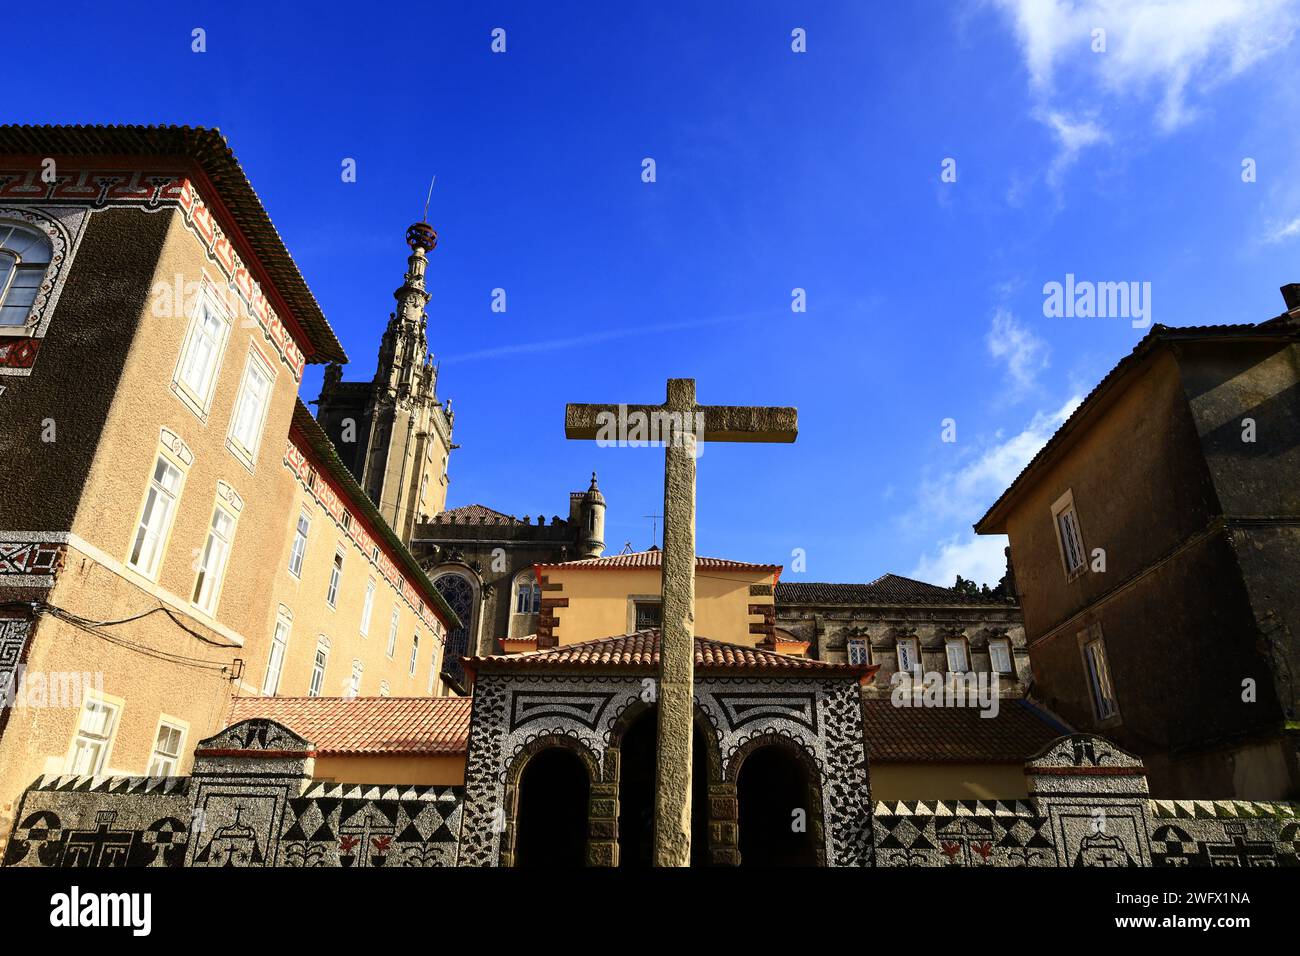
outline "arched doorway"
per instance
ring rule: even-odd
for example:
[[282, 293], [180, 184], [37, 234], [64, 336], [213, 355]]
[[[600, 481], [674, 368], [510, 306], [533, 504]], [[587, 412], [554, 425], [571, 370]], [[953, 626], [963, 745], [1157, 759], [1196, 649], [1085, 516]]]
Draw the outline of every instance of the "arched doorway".
[[[618, 820], [619, 866], [633, 868], [653, 866], [653, 837], [657, 744], [657, 707], [651, 706], [642, 710], [631, 722], [622, 736], [619, 748], [619, 816]], [[692, 805], [691, 866], [709, 866], [709, 778], [710, 756], [709, 741], [697, 725], [692, 736]]]
[[582, 867], [586, 861], [590, 783], [588, 768], [572, 750], [562, 747], [547, 747], [530, 758], [520, 774], [517, 800], [515, 865], [522, 867]]
[[755, 749], [743, 758], [737, 782], [739, 846], [741, 866], [817, 866], [819, 859], [813, 835], [820, 829], [820, 808], [816, 806], [806, 764], [784, 746], [769, 744]]

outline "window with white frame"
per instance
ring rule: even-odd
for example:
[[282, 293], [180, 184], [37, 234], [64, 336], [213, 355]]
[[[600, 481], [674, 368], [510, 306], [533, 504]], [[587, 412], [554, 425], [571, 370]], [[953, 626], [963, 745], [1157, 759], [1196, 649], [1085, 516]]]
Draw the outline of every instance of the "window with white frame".
[[514, 613], [528, 615], [537, 614], [540, 610], [540, 602], [541, 592], [540, 587], [533, 572], [529, 570], [520, 574], [515, 581], [515, 592]]
[[182, 484], [182, 472], [162, 454], [156, 460], [127, 564], [151, 579], [155, 577], [171, 526]]
[[31, 310], [51, 262], [51, 244], [47, 237], [32, 227], [8, 221], [0, 221], [0, 331], [16, 334], [25, 329]]
[[988, 644], [991, 670], [998, 674], [1008, 675], [1013, 673], [1013, 661], [1011, 651], [1010, 640], [1005, 638], [990, 639]]
[[1073, 578], [1084, 570], [1085, 562], [1085, 551], [1079, 522], [1071, 491], [1067, 491], [1052, 507], [1053, 519], [1063, 565], [1067, 578]]
[[309, 512], [305, 509], [298, 515], [288, 568], [291, 574], [300, 578], [310, 527], [310, 519]]
[[363, 637], [368, 636], [372, 615], [374, 598], [376, 590], [376, 581], [372, 576], [368, 580], [361, 614], [360, 629], [360, 633]]
[[391, 696], [391, 691], [389, 683], [387, 680], [382, 680], [379, 686], [379, 697], [387, 697]]
[[235, 525], [235, 517], [219, 503], [214, 508], [206, 540], [200, 556], [192, 598], [192, 603], [201, 610], [209, 614], [215, 613], [231, 547]]
[[255, 348], [250, 350], [242, 381], [231, 420], [228, 443], [237, 456], [251, 467], [256, 457], [270, 398], [274, 374], [270, 365]]
[[408, 675], [414, 677], [416, 672], [419, 643], [419, 635], [418, 633], [413, 636], [408, 671]]
[[319, 697], [322, 691], [330, 647], [330, 640], [322, 634], [318, 639], [314, 659], [308, 694], [311, 697]]
[[395, 606], [390, 617], [390, 627], [386, 651], [386, 656], [391, 659], [395, 653], [395, 647], [398, 634], [399, 622], [399, 611]]
[[896, 649], [898, 670], [908, 672], [913, 670], [920, 665], [917, 637], [901, 637], [897, 639]]
[[205, 288], [198, 297], [183, 344], [173, 380], [175, 390], [185, 403], [200, 415], [206, 415], [209, 410], [219, 367], [231, 325], [230, 321]]
[[434, 694], [437, 675], [437, 646], [435, 645], [433, 660], [431, 662], [426, 691], [428, 695], [432, 696]]
[[352, 671], [347, 690], [346, 696], [351, 697], [356, 697], [360, 695], [364, 666], [362, 662], [358, 659], [354, 659], [352, 665]]
[[869, 641], [865, 638], [851, 638], [846, 641], [847, 660], [850, 665], [865, 665], [870, 663]]
[[1098, 720], [1107, 720], [1118, 716], [1118, 707], [1111, 680], [1105, 648], [1099, 629], [1095, 628], [1087, 635], [1082, 647], [1087, 675], [1095, 714]]
[[159, 725], [147, 773], [148, 776], [174, 776], [179, 765], [185, 733], [184, 727], [162, 719]]
[[103, 770], [107, 762], [120, 713], [120, 705], [95, 697], [87, 697], [83, 704], [77, 729], [67, 763], [67, 773], [79, 775], [95, 775]]
[[287, 648], [287, 643], [289, 635], [290, 622], [282, 617], [277, 621], [263, 684], [262, 692], [263, 696], [275, 696], [278, 691]]
[[970, 670], [967, 641], [964, 637], [957, 636], [945, 638], [945, 646], [948, 669], [949, 673], [965, 673]]
[[327, 593], [327, 603], [332, 608], [336, 607], [337, 598], [343, 569], [344, 555], [342, 551], [335, 551]]

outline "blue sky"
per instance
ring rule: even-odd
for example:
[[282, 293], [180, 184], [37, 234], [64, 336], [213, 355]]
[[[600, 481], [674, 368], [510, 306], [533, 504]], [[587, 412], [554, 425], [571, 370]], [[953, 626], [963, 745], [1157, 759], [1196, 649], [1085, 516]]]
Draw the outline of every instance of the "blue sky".
[[[699, 463], [699, 552], [788, 565], [784, 579], [866, 581], [890, 570], [948, 584], [956, 573], [993, 583], [1002, 572], [1002, 539], [976, 539], [970, 528], [1076, 402], [1144, 334], [1126, 318], [1046, 318], [1043, 284], [1066, 279], [1151, 282], [1151, 318], [1170, 325], [1261, 320], [1282, 311], [1278, 285], [1300, 279], [1300, 99], [1294, 66], [1298, 3], [1263, 0], [852, 3], [656, 3], [422, 3], [400, 13], [350, 4], [316, 4], [310, 16], [271, 4], [212, 3], [130, 17], [96, 4], [70, 10], [44, 70], [5, 108], [5, 122], [178, 123], [221, 127], [352, 358], [347, 378], [368, 378], [404, 264], [403, 230], [420, 216], [430, 175], [438, 175], [429, 217], [441, 236], [431, 261], [430, 341], [457, 416], [450, 505], [480, 502], [514, 514], [562, 514], [595, 467], [609, 502], [608, 549], [647, 546], [662, 502], [662, 452], [565, 441], [562, 424], [565, 401], [660, 402], [666, 377], [696, 377], [702, 403], [798, 405], [801, 433], [796, 445], [709, 445]], [[317, 397], [321, 368], [311, 368], [302, 395]], [[791, 312], [792, 289], [806, 289], [807, 312]], [[191, 52], [192, 29], [206, 30], [207, 52]], [[490, 310], [494, 288], [506, 289], [507, 312]], [[491, 52], [492, 29], [506, 30], [506, 52]], [[956, 419], [957, 441], [941, 442], [943, 419]], [[805, 29], [807, 53], [791, 51], [793, 29]], [[655, 159], [657, 182], [641, 182], [644, 158]], [[940, 181], [944, 159], [956, 160], [956, 182]], [[795, 548], [807, 555], [803, 574], [788, 570]], [[340, 176], [347, 158], [356, 160], [356, 183]], [[1254, 160], [1255, 182], [1243, 182], [1244, 160]]]

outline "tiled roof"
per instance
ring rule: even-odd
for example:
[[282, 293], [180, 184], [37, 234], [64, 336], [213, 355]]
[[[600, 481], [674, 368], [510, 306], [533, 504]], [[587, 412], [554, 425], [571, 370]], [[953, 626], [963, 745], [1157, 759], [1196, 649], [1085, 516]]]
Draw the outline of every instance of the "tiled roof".
[[[560, 670], [655, 669], [659, 662], [660, 631], [646, 630], [639, 632], [576, 643], [528, 653], [465, 658], [466, 669], [471, 671]], [[725, 672], [779, 671], [791, 674], [814, 674], [835, 677], [862, 677], [876, 672], [877, 665], [848, 665], [798, 657], [752, 647], [721, 642], [697, 636], [695, 640], [695, 668], [700, 671]]]
[[273, 223], [222, 134], [213, 128], [178, 126], [110, 125], [0, 125], [0, 153], [37, 156], [150, 157], [187, 159], [197, 165], [219, 193], [219, 200], [293, 314], [285, 319], [298, 322], [307, 338], [304, 351], [309, 362], [347, 362], [347, 357]]
[[[662, 549], [652, 548], [644, 551], [594, 558], [583, 559], [560, 563], [538, 564], [538, 568], [648, 568], [662, 568]], [[696, 556], [696, 569], [778, 572], [783, 569], [781, 565], [756, 564], [701, 556]]]
[[444, 511], [431, 517], [429, 523], [453, 523], [468, 524], [473, 523], [502, 524], [525, 524], [519, 519], [479, 504], [471, 504]]
[[978, 707], [898, 707], [888, 698], [864, 700], [864, 724], [869, 759], [878, 762], [950, 762], [1021, 763], [1034, 756], [1052, 741], [1071, 731], [1021, 699], [1001, 699], [997, 717], [982, 718]]
[[255, 697], [233, 698], [229, 719], [230, 724], [252, 718], [264, 718], [276, 721], [315, 744], [316, 752], [324, 754], [362, 754], [453, 755], [466, 753], [472, 701], [469, 697], [394, 697]]
[[775, 602], [778, 606], [795, 604], [808, 605], [946, 605], [1006, 605], [1004, 600], [994, 597], [971, 595], [890, 573], [866, 584], [803, 582], [778, 583], [775, 589]]
[[1003, 509], [1029, 475], [1048, 459], [1093, 409], [1105, 394], [1161, 344], [1182, 340], [1248, 338], [1300, 340], [1300, 323], [1284, 314], [1257, 324], [1236, 324], [1176, 327], [1154, 324], [1143, 338], [1091, 391], [1017, 476], [974, 527], [979, 534], [1005, 533], [1005, 515]]

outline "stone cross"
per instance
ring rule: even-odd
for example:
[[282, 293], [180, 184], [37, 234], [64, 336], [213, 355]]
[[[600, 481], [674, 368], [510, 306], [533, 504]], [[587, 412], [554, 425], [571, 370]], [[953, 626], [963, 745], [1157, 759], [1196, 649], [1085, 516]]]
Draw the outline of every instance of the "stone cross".
[[662, 556], [662, 613], [658, 697], [658, 738], [653, 862], [658, 866], [690, 866], [691, 826], [695, 562], [695, 488], [697, 441], [768, 442], [794, 442], [797, 436], [797, 409], [792, 407], [697, 406], [694, 379], [668, 379], [666, 403], [660, 406], [573, 404], [566, 405], [566, 439], [595, 439], [601, 445], [663, 444], [665, 448], [664, 529]]

